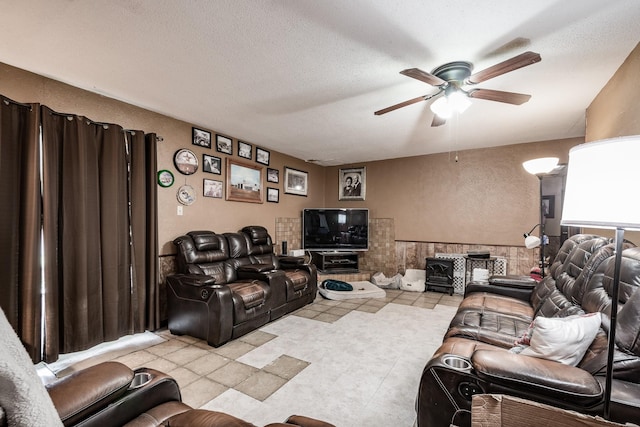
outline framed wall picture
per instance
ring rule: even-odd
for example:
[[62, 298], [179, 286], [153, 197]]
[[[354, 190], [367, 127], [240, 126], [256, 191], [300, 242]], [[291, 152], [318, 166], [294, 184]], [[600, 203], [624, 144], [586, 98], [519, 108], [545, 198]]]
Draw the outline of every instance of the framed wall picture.
[[275, 188], [268, 187], [267, 190], [267, 202], [278, 203], [279, 203], [279, 189]]
[[252, 158], [252, 145], [241, 141], [238, 141], [238, 156], [243, 158], [246, 159], [251, 160]]
[[194, 152], [188, 149], [181, 149], [176, 151], [174, 155], [174, 164], [177, 170], [181, 173], [185, 175], [189, 175], [193, 174], [197, 171], [198, 167], [198, 159]]
[[193, 127], [192, 130], [192, 144], [211, 149], [211, 132]]
[[222, 135], [218, 134], [216, 134], [216, 151], [230, 155], [234, 154], [233, 153], [232, 142], [232, 139]]
[[223, 186], [222, 181], [216, 180], [207, 179], [203, 179], [203, 196], [205, 197], [218, 198], [222, 198]]
[[361, 167], [355, 168], [339, 169], [339, 200], [365, 200], [366, 190], [366, 167]]
[[262, 175], [263, 167], [252, 164], [247, 164], [227, 158], [226, 200], [255, 203], [263, 203], [263, 184]]
[[221, 163], [221, 158], [219, 157], [203, 154], [203, 171], [209, 173], [220, 175], [222, 170]]
[[257, 147], [256, 150], [256, 162], [263, 164], [268, 166], [270, 161], [270, 152], [261, 148]]
[[279, 169], [267, 168], [267, 181], [270, 182], [275, 183], [279, 183]]
[[555, 196], [553, 195], [550, 195], [546, 196], [542, 196], [542, 207], [544, 214], [545, 218], [555, 218]]
[[284, 189], [285, 193], [303, 196], [307, 196], [308, 190], [308, 172], [302, 171], [292, 168], [285, 166], [284, 171]]

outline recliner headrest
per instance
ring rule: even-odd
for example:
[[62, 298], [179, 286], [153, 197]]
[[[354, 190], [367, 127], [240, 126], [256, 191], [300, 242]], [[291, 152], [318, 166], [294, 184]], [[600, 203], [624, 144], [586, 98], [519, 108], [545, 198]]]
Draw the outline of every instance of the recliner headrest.
[[186, 234], [193, 239], [196, 249], [200, 251], [216, 250], [220, 249], [220, 245], [218, 236], [212, 231], [191, 231]]
[[241, 231], [249, 235], [251, 242], [255, 245], [263, 245], [268, 244], [269, 235], [266, 228], [261, 226], [245, 226]]

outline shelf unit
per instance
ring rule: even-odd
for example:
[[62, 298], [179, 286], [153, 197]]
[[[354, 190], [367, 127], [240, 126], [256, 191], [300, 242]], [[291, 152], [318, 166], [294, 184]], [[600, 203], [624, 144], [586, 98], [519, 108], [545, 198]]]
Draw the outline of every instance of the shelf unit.
[[356, 273], [359, 271], [358, 260], [358, 253], [354, 252], [328, 251], [323, 252], [312, 252], [312, 261], [316, 266], [319, 272], [326, 274], [352, 273]]

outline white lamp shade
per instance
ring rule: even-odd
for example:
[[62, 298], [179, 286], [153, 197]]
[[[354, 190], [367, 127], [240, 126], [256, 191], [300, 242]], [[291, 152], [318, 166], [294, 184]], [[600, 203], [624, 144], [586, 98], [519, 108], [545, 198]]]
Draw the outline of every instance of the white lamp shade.
[[528, 173], [536, 175], [550, 173], [557, 165], [560, 158], [554, 157], [544, 157], [546, 158], [541, 158], [529, 160], [524, 162], [523, 165], [524, 168]]
[[603, 140], [579, 145], [570, 150], [564, 202], [561, 225], [584, 226], [600, 228], [640, 229], [640, 199], [638, 188], [640, 181], [640, 135]]
[[525, 247], [528, 249], [532, 249], [537, 247], [540, 246], [541, 241], [540, 238], [532, 235], [530, 235], [525, 238]]
[[452, 112], [452, 108], [448, 101], [447, 97], [444, 96], [439, 98], [431, 104], [430, 109], [438, 116], [442, 118], [447, 119], [451, 117]]

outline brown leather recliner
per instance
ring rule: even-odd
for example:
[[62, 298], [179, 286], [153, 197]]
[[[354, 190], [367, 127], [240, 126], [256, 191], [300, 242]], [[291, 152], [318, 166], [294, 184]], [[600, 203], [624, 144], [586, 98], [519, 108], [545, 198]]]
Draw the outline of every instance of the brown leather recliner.
[[[549, 276], [531, 288], [528, 295], [515, 296], [513, 289], [525, 290], [525, 283], [510, 283], [502, 278], [487, 284], [475, 283], [468, 287], [466, 295], [451, 323], [442, 344], [424, 368], [417, 400], [418, 426], [454, 424], [464, 426], [470, 424], [469, 412], [473, 395], [480, 393], [503, 393], [592, 415], [602, 415], [604, 394], [604, 375], [607, 362], [607, 336], [614, 265], [614, 247], [607, 239], [590, 235], [577, 235], [566, 241]], [[622, 254], [616, 344], [613, 367], [613, 386], [611, 402], [611, 419], [618, 422], [640, 422], [640, 310], [640, 250], [627, 243]], [[508, 352], [535, 317], [564, 317], [568, 315], [601, 312], [603, 325], [583, 357], [575, 367], [551, 360]]]
[[217, 234], [211, 231], [193, 231], [173, 240], [178, 249], [178, 274], [167, 277], [168, 322], [170, 331], [177, 335], [185, 334], [204, 339], [211, 345], [216, 347], [256, 329], [270, 321], [276, 319], [313, 301], [317, 292], [317, 273], [314, 264], [305, 264], [303, 258], [289, 257], [276, 257], [273, 253], [271, 238], [264, 227], [250, 226], [237, 233]]
[[271, 313], [271, 320], [276, 319], [305, 305], [314, 301], [317, 293], [317, 274], [316, 265], [309, 263], [305, 263], [302, 257], [276, 256], [273, 251], [273, 242], [266, 229], [261, 226], [247, 226], [240, 231], [248, 238], [249, 256], [252, 263], [273, 265], [275, 269], [284, 271], [285, 277], [285, 301], [273, 307]]
[[270, 286], [275, 282], [283, 282], [284, 272], [275, 270], [273, 266], [251, 265], [248, 261], [248, 249], [244, 238], [238, 240], [234, 248], [235, 253], [247, 259], [246, 264], [230, 257], [227, 237], [208, 231], [194, 231], [173, 240], [179, 250], [178, 259], [179, 274], [167, 277], [168, 325], [171, 332], [177, 335], [185, 334], [206, 340], [210, 345], [217, 347], [232, 339], [236, 338], [269, 322], [272, 300], [282, 300], [285, 296], [274, 294], [281, 291], [282, 286]]

